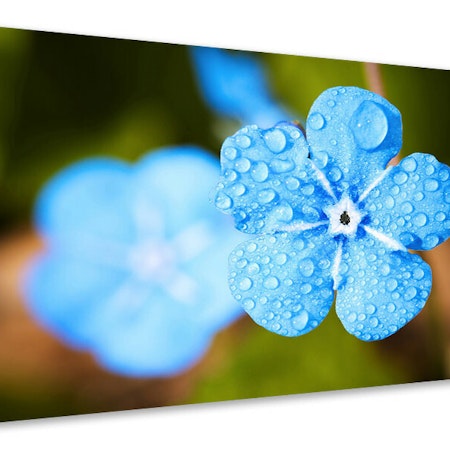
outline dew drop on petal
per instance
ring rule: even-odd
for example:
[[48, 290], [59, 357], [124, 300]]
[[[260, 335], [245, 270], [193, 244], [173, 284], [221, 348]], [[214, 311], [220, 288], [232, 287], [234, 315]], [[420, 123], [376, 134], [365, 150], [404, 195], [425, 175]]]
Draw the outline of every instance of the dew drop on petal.
[[268, 147], [272, 152], [276, 153], [280, 153], [285, 150], [287, 142], [285, 134], [279, 129], [276, 129], [269, 131], [265, 134], [264, 138]]
[[438, 190], [440, 185], [438, 181], [434, 179], [427, 179], [424, 184], [424, 188], [426, 191], [433, 192]]
[[303, 310], [297, 316], [292, 319], [292, 325], [296, 330], [301, 331], [307, 326], [309, 319], [309, 315], [307, 311]]
[[403, 169], [409, 172], [413, 172], [415, 171], [417, 167], [417, 163], [415, 159], [411, 157], [404, 159], [401, 165]]
[[394, 280], [393, 278], [391, 279], [389, 279], [386, 284], [386, 287], [388, 291], [392, 292], [397, 288], [398, 284], [398, 283], [395, 278]]
[[236, 160], [234, 165], [236, 170], [241, 173], [243, 173], [248, 172], [251, 166], [251, 162], [246, 158], [240, 158]]
[[408, 175], [404, 172], [402, 171], [398, 171], [394, 176], [394, 182], [399, 185], [401, 185], [405, 183], [408, 179]]
[[413, 219], [414, 224], [417, 226], [421, 227], [427, 224], [428, 219], [427, 215], [423, 213], [418, 213], [420, 214], [415, 215]]
[[276, 158], [271, 161], [270, 166], [273, 172], [278, 173], [283, 173], [288, 172], [294, 169], [295, 166], [293, 161], [288, 159], [286, 160]]
[[285, 180], [286, 185], [287, 189], [293, 191], [298, 189], [300, 185], [300, 183], [298, 179], [294, 177], [290, 177]]
[[246, 310], [250, 310], [254, 309], [255, 305], [255, 302], [251, 299], [246, 299], [243, 303], [243, 305]]
[[387, 311], [390, 313], [394, 312], [396, 309], [396, 307], [394, 303], [388, 303], [386, 307]]
[[314, 270], [314, 264], [312, 260], [310, 259], [305, 259], [299, 262], [299, 269], [302, 275], [306, 276], [304, 277], [309, 277], [313, 274]]
[[269, 169], [266, 163], [261, 161], [253, 165], [252, 169], [251, 170], [251, 175], [254, 180], [255, 181], [259, 182], [263, 182], [267, 180], [269, 173]]
[[230, 197], [222, 192], [218, 192], [215, 198], [215, 203], [216, 207], [223, 210], [228, 209], [232, 207], [233, 203]]
[[256, 274], [260, 271], [260, 267], [259, 264], [255, 263], [250, 263], [247, 268], [247, 270], [248, 274], [252, 275]]
[[413, 299], [417, 294], [417, 289], [414, 287], [410, 287], [405, 291], [404, 295], [404, 299], [407, 301], [409, 301]]
[[246, 135], [238, 135], [236, 138], [236, 142], [240, 147], [245, 149], [246, 148], [250, 147], [251, 143], [251, 139]]
[[279, 284], [280, 284], [279, 280], [277, 277], [271, 276], [264, 280], [263, 285], [266, 289], [274, 290], [274, 289], [278, 288]]
[[242, 279], [239, 284], [239, 289], [242, 291], [247, 291], [251, 288], [253, 284], [251, 279], [246, 277]]
[[280, 253], [276, 255], [274, 259], [277, 264], [280, 265], [284, 265], [286, 263], [287, 259], [287, 255], [284, 253]]
[[360, 147], [368, 151], [376, 149], [384, 140], [388, 131], [388, 120], [381, 106], [372, 101], [363, 101], [353, 115], [350, 121], [350, 127], [357, 143]]
[[312, 286], [310, 284], [306, 283], [300, 287], [300, 292], [305, 295], [311, 292], [312, 288]]
[[238, 155], [238, 152], [236, 148], [232, 147], [227, 147], [225, 148], [224, 148], [222, 153], [225, 157], [226, 158], [231, 161], [235, 160]]
[[274, 200], [276, 196], [276, 192], [272, 189], [263, 189], [265, 190], [261, 190], [258, 194], [258, 200], [262, 203], [264, 204], [269, 203], [273, 200]]
[[308, 125], [314, 130], [318, 130], [322, 129], [325, 125], [325, 119], [322, 114], [318, 113], [312, 113], [308, 118]]

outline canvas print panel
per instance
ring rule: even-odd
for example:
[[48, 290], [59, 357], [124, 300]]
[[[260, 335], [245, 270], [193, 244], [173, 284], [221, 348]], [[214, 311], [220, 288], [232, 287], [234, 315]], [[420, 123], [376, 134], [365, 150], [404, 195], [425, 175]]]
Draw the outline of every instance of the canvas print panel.
[[445, 125], [449, 88], [447, 71], [178, 45], [8, 29], [0, 29], [1, 90], [0, 191], [1, 236], [0, 247], [0, 417], [2, 421], [334, 390], [447, 378], [447, 270], [449, 138]]

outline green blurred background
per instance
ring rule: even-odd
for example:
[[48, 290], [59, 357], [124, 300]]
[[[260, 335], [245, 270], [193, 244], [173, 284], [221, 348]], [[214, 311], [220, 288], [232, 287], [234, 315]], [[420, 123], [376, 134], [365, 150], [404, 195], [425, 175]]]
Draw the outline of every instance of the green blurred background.
[[[346, 333], [333, 310], [318, 329], [300, 338], [284, 338], [264, 330], [245, 317], [218, 335], [204, 360], [182, 375], [168, 379], [131, 379], [108, 373], [96, 365], [90, 356], [69, 349], [38, 326], [28, 314], [19, 293], [19, 275], [27, 260], [39, 247], [32, 229], [31, 216], [33, 202], [42, 184], [63, 167], [84, 157], [99, 155], [116, 155], [132, 162], [151, 149], [178, 144], [196, 144], [217, 155], [226, 133], [236, 131], [240, 124], [215, 116], [201, 99], [186, 46], [8, 29], [0, 30], [0, 420], [9, 420], [290, 394], [391, 384], [447, 378], [448, 316], [447, 312], [448, 294], [435, 291], [441, 285], [435, 274], [432, 297], [421, 314], [397, 334], [380, 343], [364, 343]], [[450, 163], [450, 136], [449, 132], [450, 76], [448, 71], [381, 65], [386, 97], [402, 112], [404, 133], [403, 154], [418, 152], [434, 153], [442, 162]], [[275, 97], [301, 118], [306, 116], [313, 101], [324, 89], [339, 85], [353, 85], [369, 88], [363, 63], [259, 53], [253, 55], [265, 65]], [[441, 273], [447, 253], [437, 255]]]

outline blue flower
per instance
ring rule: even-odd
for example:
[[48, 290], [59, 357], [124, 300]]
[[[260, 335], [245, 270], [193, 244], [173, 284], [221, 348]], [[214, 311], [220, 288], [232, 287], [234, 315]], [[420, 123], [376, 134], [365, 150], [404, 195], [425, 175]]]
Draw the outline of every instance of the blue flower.
[[79, 349], [91, 351], [107, 369], [130, 376], [165, 376], [175, 374], [193, 365], [207, 350], [215, 333], [235, 320], [243, 311], [229, 293], [226, 276], [226, 256], [241, 239], [241, 235], [233, 228], [232, 220], [220, 214], [209, 203], [208, 192], [216, 183], [220, 168], [215, 158], [198, 149], [185, 147], [167, 149], [151, 153], [133, 166], [119, 160], [94, 158], [73, 165], [60, 173], [45, 186], [37, 201], [35, 222], [48, 247], [32, 264], [25, 281], [25, 292], [32, 310], [41, 322], [71, 345]]
[[253, 125], [244, 127], [224, 142], [221, 152], [222, 174], [215, 193], [215, 205], [225, 213], [233, 215], [238, 230], [259, 236], [238, 246], [229, 257], [229, 285], [234, 296], [256, 323], [276, 333], [287, 336], [297, 336], [311, 331], [321, 323], [331, 308], [336, 290], [336, 312], [348, 332], [365, 341], [381, 340], [397, 331], [417, 315], [424, 306], [431, 290], [431, 270], [421, 257], [407, 250], [429, 250], [446, 240], [450, 233], [450, 169], [430, 154], [416, 153], [405, 158], [396, 167], [387, 164], [398, 153], [402, 142], [401, 115], [395, 107], [378, 95], [355, 87], [337, 87], [324, 91], [314, 103], [307, 119], [306, 136], [295, 126], [286, 123], [264, 130]]
[[216, 113], [233, 118], [243, 123], [255, 123], [262, 127], [267, 127], [279, 121], [288, 119], [292, 116], [275, 101], [270, 92], [263, 67], [258, 63], [256, 59], [241, 52], [232, 53], [217, 48], [201, 47], [191, 47], [190, 51], [194, 65], [195, 73], [205, 101]]

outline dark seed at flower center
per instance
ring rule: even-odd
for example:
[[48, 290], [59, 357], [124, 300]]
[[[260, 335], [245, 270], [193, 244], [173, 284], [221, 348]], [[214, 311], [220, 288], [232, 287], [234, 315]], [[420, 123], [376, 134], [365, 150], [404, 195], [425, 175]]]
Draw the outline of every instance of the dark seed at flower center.
[[350, 222], [350, 217], [347, 212], [348, 211], [345, 211], [341, 214], [340, 219], [341, 224], [346, 225], [348, 225]]

